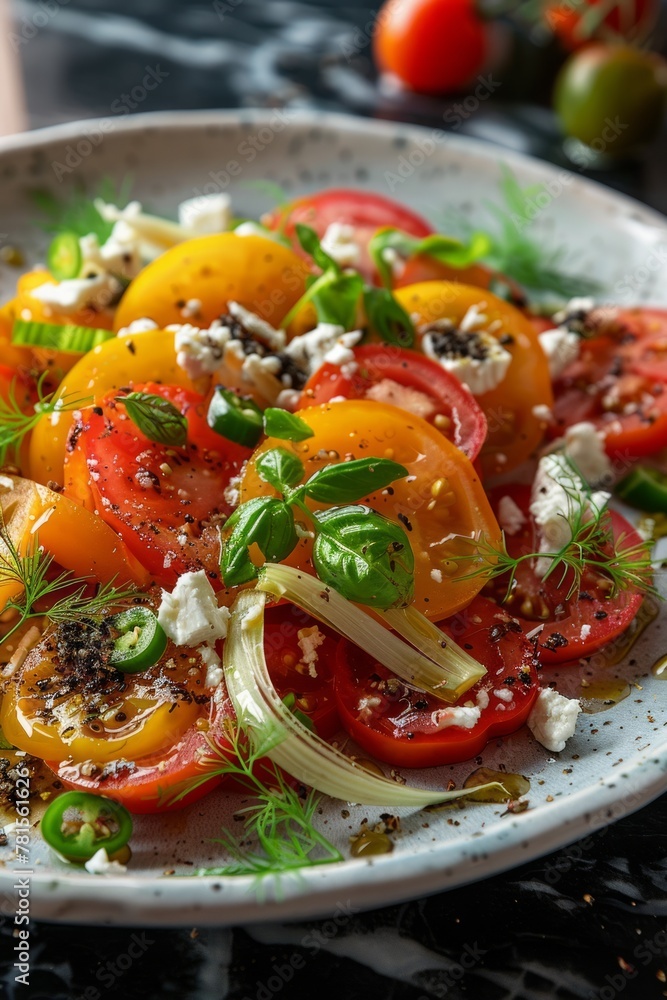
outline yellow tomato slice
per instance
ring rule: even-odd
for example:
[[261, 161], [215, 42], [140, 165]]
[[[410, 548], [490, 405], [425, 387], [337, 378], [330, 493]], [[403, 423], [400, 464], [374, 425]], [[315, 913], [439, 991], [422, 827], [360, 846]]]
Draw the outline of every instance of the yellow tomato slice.
[[[90, 401], [111, 390], [141, 382], [154, 381], [194, 388], [193, 383], [177, 363], [173, 332], [162, 330], [151, 330], [140, 333], [124, 335], [99, 345], [81, 358], [64, 379], [58, 390], [58, 398], [72, 401], [81, 399]], [[51, 481], [62, 482], [67, 437], [71, 426], [71, 413], [59, 413], [43, 417], [33, 432], [30, 445], [29, 460], [30, 475], [35, 481], [45, 484]]]
[[[305, 263], [292, 250], [273, 240], [259, 236], [239, 237], [229, 232], [189, 240], [170, 249], [147, 267], [131, 282], [117, 309], [114, 326], [117, 330], [127, 326], [134, 320], [147, 317], [153, 319], [160, 327], [187, 322], [204, 328], [225, 312], [229, 301], [237, 301], [278, 328], [280, 321], [305, 292], [305, 280], [309, 272]], [[184, 318], [184, 306], [195, 299], [198, 307], [189, 311], [188, 319]]]
[[[394, 483], [390, 488], [367, 497], [363, 502], [406, 529], [415, 557], [415, 607], [433, 620], [438, 620], [466, 606], [482, 587], [483, 578], [463, 579], [470, 567], [457, 563], [453, 557], [470, 553], [470, 545], [456, 537], [481, 532], [495, 545], [500, 540], [500, 530], [475, 469], [463, 453], [427, 422], [397, 407], [368, 400], [358, 400], [327, 404], [302, 410], [298, 415], [314, 430], [314, 437], [295, 443], [269, 438], [256, 451], [246, 470], [240, 489], [242, 502], [254, 496], [274, 495], [274, 489], [259, 477], [255, 465], [258, 456], [274, 446], [295, 451], [304, 464], [307, 478], [324, 465], [365, 457], [388, 457], [408, 468], [409, 476]], [[310, 561], [312, 542], [303, 537], [286, 562], [312, 573]]]
[[544, 425], [534, 415], [533, 408], [538, 405], [552, 406], [553, 398], [547, 362], [540, 346], [535, 328], [519, 310], [491, 293], [476, 287], [445, 281], [429, 281], [408, 286], [395, 292], [396, 298], [412, 317], [416, 316], [417, 325], [429, 324], [441, 319], [449, 319], [457, 328], [471, 306], [477, 305], [488, 321], [484, 328], [498, 338], [509, 335], [512, 341], [503, 342], [503, 346], [513, 357], [505, 378], [494, 390], [476, 397], [487, 418], [488, 434], [480, 456], [484, 473], [490, 475], [511, 470], [527, 459], [542, 442]]
[[[79, 576], [90, 577], [103, 582], [115, 578], [119, 584], [135, 583], [141, 587], [149, 584], [148, 574], [111, 528], [92, 512], [81, 507], [64, 496], [34, 482], [16, 477], [1, 475], [0, 480], [0, 507], [11, 538], [20, 553], [24, 553], [35, 540], [50, 554], [59, 565]], [[12, 580], [0, 583], [0, 608], [21, 590]]]
[[[84, 668], [78, 671], [70, 664], [65, 664], [65, 671], [51, 642], [43, 642], [29, 654], [19, 672], [9, 684], [0, 709], [0, 725], [6, 738], [17, 747], [44, 760], [105, 763], [122, 758], [132, 760], [173, 747], [202, 711], [196, 699], [185, 696], [185, 687], [192, 684], [190, 659], [171, 659], [166, 665], [138, 675], [124, 675], [124, 690], [111, 683], [106, 691], [99, 684], [93, 670], [88, 677]], [[72, 672], [81, 672], [81, 678], [72, 680]], [[200, 689], [203, 677], [198, 676]]]

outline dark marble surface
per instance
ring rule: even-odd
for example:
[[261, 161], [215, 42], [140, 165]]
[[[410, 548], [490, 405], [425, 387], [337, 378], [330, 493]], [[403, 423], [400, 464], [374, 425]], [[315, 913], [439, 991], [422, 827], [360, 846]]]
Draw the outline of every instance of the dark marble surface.
[[[152, 1000], [163, 997], [232, 1000], [306, 996], [406, 1000], [447, 997], [475, 1000], [610, 1000], [617, 997], [645, 1000], [667, 996], [667, 803], [665, 799], [552, 856], [472, 886], [429, 898], [339, 920], [225, 929], [142, 930], [31, 925], [32, 974], [30, 987], [14, 984], [12, 926], [6, 919], [0, 927], [0, 997], [54, 1000], [113, 998]], [[290, 104], [440, 125], [449, 103], [396, 95], [377, 84], [368, 54], [368, 29], [376, 7], [350, 3], [241, 0], [204, 4], [172, 0], [62, 1], [53, 16], [38, 18], [41, 2], [14, 2], [32, 125], [117, 113], [117, 103], [149, 66], [161, 66], [169, 75], [135, 110]], [[552, 48], [534, 49], [520, 32], [499, 31], [498, 48], [511, 56], [511, 66], [497, 62], [498, 93], [462, 124], [461, 130], [560, 163], [567, 162], [546, 101], [557, 54]], [[650, 150], [597, 178], [667, 211], [666, 141], [663, 135]], [[527, 92], [536, 103], [522, 101]]]

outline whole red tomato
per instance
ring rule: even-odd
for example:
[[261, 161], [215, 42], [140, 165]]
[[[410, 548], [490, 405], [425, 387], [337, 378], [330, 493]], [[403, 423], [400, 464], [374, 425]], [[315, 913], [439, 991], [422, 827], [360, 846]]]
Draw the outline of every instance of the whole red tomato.
[[374, 56], [379, 67], [394, 74], [409, 88], [419, 92], [436, 94], [458, 90], [465, 86], [482, 66], [486, 52], [486, 29], [475, 8], [473, 0], [388, 0], [378, 14], [373, 40]]

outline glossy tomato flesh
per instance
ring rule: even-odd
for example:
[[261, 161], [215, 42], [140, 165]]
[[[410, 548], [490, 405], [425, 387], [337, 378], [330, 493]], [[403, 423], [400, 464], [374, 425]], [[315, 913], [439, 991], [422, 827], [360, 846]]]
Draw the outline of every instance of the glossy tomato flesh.
[[[562, 572], [556, 571], [545, 580], [536, 573], [534, 560], [527, 560], [518, 566], [515, 585], [508, 600], [504, 600], [508, 583], [506, 576], [501, 576], [486, 587], [485, 594], [492, 594], [508, 612], [517, 618], [526, 632], [543, 625], [539, 633], [537, 649], [540, 660], [546, 664], [566, 662], [590, 655], [626, 629], [635, 617], [642, 602], [642, 596], [635, 590], [622, 591], [611, 598], [606, 576], [589, 569], [583, 574], [580, 589], [571, 598], [567, 596], [573, 577], [569, 572], [562, 581]], [[527, 518], [523, 529], [512, 535], [506, 534], [505, 540], [509, 554], [516, 557], [536, 551], [539, 544], [535, 527], [529, 515], [530, 487], [521, 485], [500, 487], [492, 493], [492, 499], [496, 505], [502, 496], [509, 495]], [[641, 543], [641, 538], [630, 524], [616, 511], [608, 511], [609, 523], [617, 549], [629, 548]]]
[[433, 424], [472, 460], [477, 457], [485, 439], [487, 424], [484, 414], [472, 395], [455, 377], [429, 358], [415, 352], [384, 344], [363, 346], [354, 350], [354, 368], [326, 363], [318, 369], [305, 386], [301, 396], [301, 406], [310, 406], [328, 402], [337, 397], [348, 399], [373, 399], [399, 406]]
[[373, 657], [347, 641], [341, 641], [338, 648], [335, 688], [341, 722], [348, 733], [364, 750], [386, 763], [401, 767], [429, 767], [469, 760], [479, 754], [490, 740], [513, 732], [525, 723], [539, 691], [534, 648], [516, 621], [490, 601], [478, 596], [468, 607], [454, 617], [438, 623], [448, 635], [486, 666], [487, 674], [462, 697], [457, 706], [478, 706], [481, 714], [472, 729], [449, 722], [456, 715], [449, 706], [430, 695], [412, 688], [393, 675]]
[[396, 228], [420, 239], [435, 232], [430, 224], [417, 214], [392, 199], [368, 192], [351, 189], [331, 189], [301, 198], [264, 216], [262, 221], [271, 229], [283, 232], [291, 241], [296, 252], [303, 256], [307, 256], [300, 246], [296, 233], [297, 222], [308, 225], [322, 238], [331, 224], [338, 223], [354, 228], [354, 241], [360, 249], [360, 260], [358, 268], [368, 280], [377, 280], [376, 269], [366, 249], [373, 235], [382, 227]]
[[225, 499], [224, 490], [251, 452], [212, 432], [206, 422], [206, 403], [203, 397], [187, 389], [148, 383], [133, 388], [169, 399], [185, 416], [188, 423], [188, 444], [183, 447], [171, 447], [150, 441], [129, 417], [124, 406], [115, 401], [116, 392], [104, 397], [74, 428], [69, 440], [65, 490], [68, 495], [94, 510], [121, 535], [128, 547], [161, 585], [169, 587], [174, 585], [179, 575], [189, 570], [206, 568], [213, 583], [217, 581], [219, 548], [216, 522], [227, 517], [232, 509]]

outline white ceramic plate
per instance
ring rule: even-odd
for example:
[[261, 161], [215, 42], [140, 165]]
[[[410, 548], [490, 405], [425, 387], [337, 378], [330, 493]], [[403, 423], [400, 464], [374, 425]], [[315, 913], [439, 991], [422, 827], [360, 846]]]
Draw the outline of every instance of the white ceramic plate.
[[[341, 908], [358, 909], [415, 897], [482, 878], [563, 846], [646, 804], [667, 787], [667, 687], [650, 675], [650, 666], [664, 650], [662, 624], [658, 619], [616, 667], [602, 663], [548, 674], [565, 693], [581, 695], [580, 676], [623, 679], [632, 685], [630, 695], [610, 711], [581, 716], [576, 736], [559, 756], [548, 754], [525, 730], [488, 746], [483, 755], [484, 765], [526, 775], [531, 779], [530, 808], [521, 814], [506, 814], [503, 806], [481, 805], [404, 816], [392, 855], [305, 870], [300, 878], [282, 880], [279, 891], [267, 883], [261, 900], [250, 879], [188, 878], [193, 866], [217, 863], [214, 839], [222, 824], [232, 824], [233, 803], [217, 793], [182, 814], [137, 820], [131, 869], [127, 876], [91, 877], [53, 861], [33, 830], [30, 860], [32, 916], [66, 921], [158, 924], [223, 923], [328, 914]], [[482, 199], [496, 196], [501, 161], [508, 163], [524, 184], [543, 182], [549, 195], [536, 198], [534, 229], [546, 242], [568, 245], [567, 269], [602, 279], [611, 301], [667, 303], [667, 225], [664, 219], [634, 202], [565, 172], [476, 141], [405, 126], [343, 117], [283, 112], [160, 114], [63, 126], [0, 141], [0, 243], [19, 244], [34, 261], [44, 252], [45, 238], [36, 227], [29, 189], [46, 187], [62, 197], [76, 183], [94, 190], [101, 178], [133, 175], [133, 195], [158, 212], [172, 212], [178, 202], [195, 194], [230, 189], [237, 213], [256, 216], [272, 202], [248, 181], [271, 179], [294, 195], [327, 186], [356, 186], [394, 196], [438, 222], [447, 208], [466, 212], [473, 221], [489, 224]], [[326, 808], [322, 827], [347, 853], [348, 839], [365, 816], [374, 823], [382, 809], [350, 808], [350, 815], [342, 817], [344, 802]], [[0, 909], [13, 913], [17, 864], [10, 848], [0, 848]], [[408, 776], [412, 782], [441, 786], [451, 778], [460, 783], [480, 761]], [[0, 265], [0, 293], [4, 299], [13, 292], [17, 272]]]

